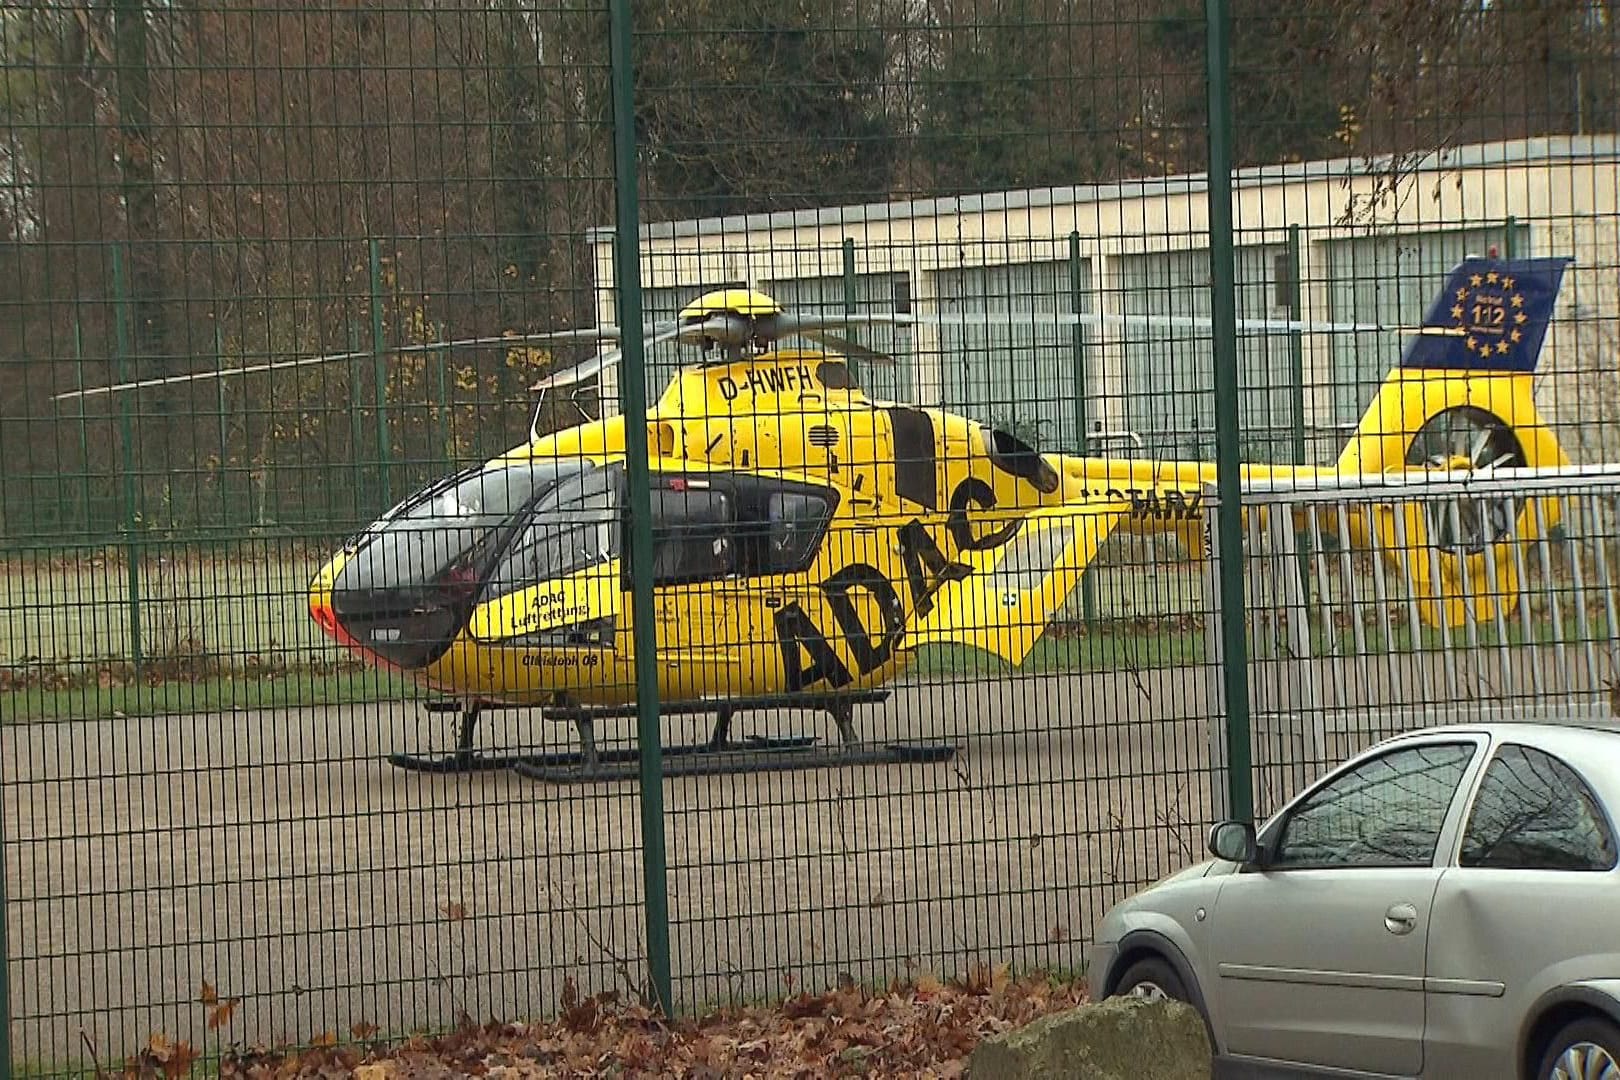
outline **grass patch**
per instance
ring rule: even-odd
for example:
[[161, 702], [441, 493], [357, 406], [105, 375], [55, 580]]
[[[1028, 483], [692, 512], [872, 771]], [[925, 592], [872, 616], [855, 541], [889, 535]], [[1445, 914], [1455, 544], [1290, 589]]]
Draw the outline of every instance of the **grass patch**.
[[355, 704], [399, 700], [421, 694], [415, 685], [392, 673], [370, 670], [323, 674], [292, 672], [271, 676], [215, 676], [192, 680], [174, 680], [148, 684], [79, 687], [64, 689], [32, 687], [0, 695], [0, 716], [8, 722], [136, 717], [309, 706]]
[[1011, 665], [993, 654], [968, 645], [940, 644], [921, 647], [909, 674], [916, 678], [957, 678], [965, 676], [1003, 676], [1009, 674], [1075, 674], [1150, 669], [1204, 663], [1208, 653], [1204, 629], [1138, 628], [1123, 632], [1106, 630], [1086, 633], [1059, 632], [1041, 636], [1021, 665]]
[[[272, 671], [224, 673], [137, 682], [129, 679], [64, 687], [33, 685], [0, 693], [0, 719], [19, 722], [169, 715], [310, 706], [329, 706], [418, 699], [429, 694], [395, 673], [363, 668], [337, 670], [285, 668]], [[1210, 663], [1206, 630], [1190, 619], [1112, 621], [1089, 631], [1080, 623], [1059, 623], [1038, 639], [1022, 665], [1010, 665], [992, 653], [968, 645], [942, 644], [923, 646], [906, 676], [912, 680], [994, 679], [1015, 675], [1058, 675], [1150, 670]], [[1353, 629], [1341, 620], [1310, 619], [1310, 637], [1315, 658], [1431, 654], [1443, 651], [1550, 645], [1560, 640], [1570, 649], [1594, 648], [1611, 659], [1615, 644], [1605, 621], [1588, 620], [1584, 629], [1576, 617], [1566, 615], [1561, 635], [1549, 618], [1532, 622], [1528, 632], [1517, 619], [1508, 620], [1503, 634], [1492, 621], [1477, 625], [1472, 643], [1467, 626], [1446, 631], [1425, 626], [1415, 631], [1403, 624], [1364, 626], [1360, 649]], [[1268, 632], [1250, 637], [1249, 654], [1255, 661], [1287, 658], [1285, 627], [1275, 624]]]

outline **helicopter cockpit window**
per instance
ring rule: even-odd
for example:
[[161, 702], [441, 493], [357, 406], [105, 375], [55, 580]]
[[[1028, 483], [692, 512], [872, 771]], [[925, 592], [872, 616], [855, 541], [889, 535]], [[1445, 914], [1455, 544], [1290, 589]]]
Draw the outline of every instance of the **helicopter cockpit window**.
[[559, 578], [612, 561], [619, 556], [617, 520], [620, 470], [615, 467], [592, 467], [559, 483], [535, 503], [520, 531], [491, 576], [487, 598], [494, 598], [543, 581]]
[[654, 550], [653, 569], [655, 585], [681, 584], [730, 576], [737, 568], [734, 532], [735, 518], [731, 496], [723, 490], [672, 484], [667, 487], [655, 487], [651, 492]]
[[360, 547], [344, 586], [371, 590], [383, 585], [393, 588], [422, 586], [453, 570], [457, 581], [471, 581], [516, 512], [538, 492], [557, 482], [560, 470], [553, 463], [529, 462], [482, 467], [457, 474], [426, 488], [399, 504], [369, 531], [374, 540]]
[[357, 639], [392, 662], [411, 669], [431, 662], [447, 648], [477, 597], [484, 575], [510, 537], [521, 509], [573, 471], [554, 462], [503, 463], [462, 472], [427, 487], [405, 500], [353, 541], [354, 551], [332, 584], [333, 614]]

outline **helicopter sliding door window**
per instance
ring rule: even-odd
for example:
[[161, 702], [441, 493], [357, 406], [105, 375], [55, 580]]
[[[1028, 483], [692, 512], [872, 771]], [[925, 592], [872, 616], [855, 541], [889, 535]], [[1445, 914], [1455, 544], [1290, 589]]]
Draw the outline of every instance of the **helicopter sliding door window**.
[[735, 517], [733, 499], [727, 491], [682, 478], [655, 478], [651, 493], [653, 544], [653, 582], [655, 587], [699, 582], [728, 577], [736, 571]]
[[617, 465], [606, 467], [586, 466], [583, 471], [565, 478], [536, 500], [522, 529], [493, 573], [485, 599], [491, 599], [548, 580], [561, 578], [595, 566], [608, 564], [619, 556], [619, 530], [616, 525], [622, 490], [622, 469]]
[[814, 563], [836, 502], [831, 490], [805, 483], [764, 476], [737, 474], [726, 480], [736, 498], [737, 575], [745, 577], [772, 576], [802, 572]]
[[779, 491], [770, 493], [765, 501], [768, 526], [768, 543], [766, 563], [761, 572], [772, 575], [797, 572], [807, 568], [814, 560], [831, 514], [831, 502], [823, 495], [809, 491]]
[[736, 577], [771, 576], [805, 571], [814, 562], [837, 501], [829, 490], [806, 484], [750, 475], [713, 475], [701, 477], [655, 476], [652, 487], [653, 566], [654, 586], [678, 585]]

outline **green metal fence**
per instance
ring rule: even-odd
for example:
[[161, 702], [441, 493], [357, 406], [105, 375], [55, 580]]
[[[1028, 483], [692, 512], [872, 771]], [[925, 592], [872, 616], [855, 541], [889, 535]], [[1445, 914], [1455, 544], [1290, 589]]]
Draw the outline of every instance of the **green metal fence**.
[[[1268, 5], [1257, 0], [946, 0], [279, 4], [261, 0], [0, 1], [0, 954], [0, 1061], [32, 1074], [122, 1061], [158, 1032], [203, 1051], [398, 1034], [467, 1016], [544, 1016], [570, 987], [622, 990], [673, 1011], [994, 963], [1077, 975], [1106, 907], [1201, 855], [1206, 825], [1261, 809], [1388, 725], [1350, 725], [1348, 743], [1292, 740], [1316, 709], [1275, 706], [1275, 681], [1384, 657], [1389, 685], [1334, 701], [1474, 707], [1491, 693], [1434, 675], [1533, 642], [1518, 662], [1572, 708], [1602, 705], [1614, 644], [1612, 477], [1540, 485], [1581, 505], [1562, 525], [1488, 534], [1486, 550], [1533, 555], [1514, 586], [1538, 599], [1437, 627], [1417, 617], [1424, 577], [1371, 588], [1380, 558], [1461, 558], [1455, 532], [1387, 539], [1344, 454], [1359, 447], [1358, 469], [1602, 466], [1620, 456], [1620, 12], [1607, 0]], [[1467, 257], [1570, 258], [1533, 375], [1482, 362], [1463, 397], [1369, 421], [1452, 269]], [[724, 354], [671, 336], [681, 310], [717, 288], [762, 291], [795, 317], [848, 318], [837, 339], [772, 342], [848, 358], [700, 371]], [[563, 441], [517, 494], [423, 488], [543, 437], [617, 417], [622, 446]], [[1097, 530], [1107, 539], [1046, 613], [1022, 582]], [[394, 508], [397, 550], [345, 578], [327, 562]], [[688, 710], [701, 698], [743, 699], [720, 770], [694, 771], [713, 719]], [[476, 522], [482, 540], [397, 540], [441, 502]], [[534, 571], [600, 519], [607, 570]], [[392, 755], [456, 752], [458, 737], [503, 768], [405, 769]], [[429, 661], [389, 617], [457, 611]], [[1016, 489], [1053, 512], [1015, 529], [990, 513]], [[587, 776], [558, 756], [588, 735], [616, 770]], [[616, 349], [616, 364], [541, 394], [534, 383]], [[1280, 566], [1301, 566], [1293, 601], [1253, 594]], [[479, 578], [476, 595], [422, 568], [436, 553]], [[520, 609], [485, 578], [515, 559]], [[1245, 465], [1301, 469], [1284, 496]], [[1304, 619], [1286, 658], [1272, 650], [1291, 610]], [[1524, 297], [1496, 281], [1506, 314]]]

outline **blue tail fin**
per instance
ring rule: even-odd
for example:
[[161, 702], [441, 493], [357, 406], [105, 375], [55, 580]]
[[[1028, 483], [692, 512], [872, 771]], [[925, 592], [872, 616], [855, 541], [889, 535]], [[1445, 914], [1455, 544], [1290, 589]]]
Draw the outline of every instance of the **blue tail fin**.
[[1444, 369], [1529, 373], [1535, 370], [1556, 299], [1569, 258], [1560, 256], [1523, 259], [1468, 257], [1454, 267], [1442, 292], [1435, 298], [1423, 322], [1424, 331], [1412, 337], [1403, 350], [1401, 368]]

